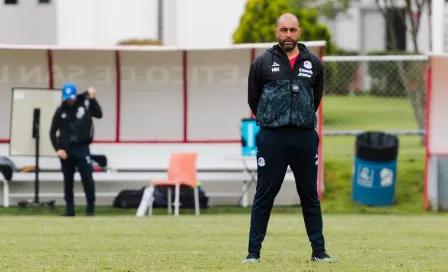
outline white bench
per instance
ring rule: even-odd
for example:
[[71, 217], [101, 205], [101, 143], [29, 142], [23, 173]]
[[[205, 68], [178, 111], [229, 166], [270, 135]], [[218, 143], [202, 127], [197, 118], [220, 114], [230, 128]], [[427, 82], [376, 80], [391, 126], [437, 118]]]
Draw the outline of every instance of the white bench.
[[[235, 198], [239, 199], [237, 203], [245, 207], [249, 206], [249, 197], [253, 193], [257, 162], [255, 158], [242, 158], [239, 154], [241, 149], [240, 143], [234, 144], [93, 144], [91, 152], [95, 154], [106, 154], [109, 166], [122, 168], [121, 170], [133, 170], [122, 172], [94, 173], [94, 178], [98, 185], [96, 196], [104, 201], [110, 201], [106, 198], [115, 197], [128, 181], [135, 184], [148, 185], [151, 179], [166, 179], [166, 170], [172, 152], [198, 152], [198, 180], [202, 183], [206, 195], [211, 198], [218, 198], [219, 202], [228, 203]], [[39, 173], [40, 189], [39, 196], [59, 198], [63, 197], [63, 189], [52, 184], [63, 180], [59, 162], [57, 158], [42, 157], [40, 161], [40, 169], [54, 169], [53, 173], [43, 172]], [[34, 194], [33, 184], [35, 173], [14, 173], [12, 181], [7, 183], [0, 173], [0, 182], [3, 182], [3, 202], [6, 206], [10, 206], [10, 200], [14, 198], [32, 198]], [[11, 158], [18, 168], [34, 164], [34, 157], [16, 157]], [[285, 178], [285, 182], [295, 181], [289, 168]], [[0, 145], [0, 155], [8, 155], [7, 145]], [[297, 203], [296, 199], [289, 195], [282, 200]], [[80, 183], [80, 175], [75, 174], [75, 184]], [[83, 197], [84, 193], [75, 193], [75, 197]], [[283, 190], [291, 192], [292, 186]], [[228, 187], [226, 183], [232, 183]]]
[[[243, 170], [240, 171], [236, 170], [231, 171], [223, 169], [224, 170], [216, 170], [207, 172], [199, 171], [197, 178], [201, 183], [211, 183], [236, 182], [242, 184], [241, 192], [237, 193], [223, 192], [206, 192], [207, 196], [212, 198], [219, 197], [241, 197], [241, 204], [244, 208], [248, 206], [248, 188], [250, 182], [254, 182], [253, 177]], [[135, 182], [140, 182], [146, 185], [151, 180], [162, 180], [167, 178], [166, 172], [160, 171], [161, 172], [148, 171], [146, 172], [97, 172], [93, 174], [96, 183], [126, 183], [126, 181]], [[28, 198], [34, 196], [34, 191], [15, 193], [10, 193], [10, 187], [20, 183], [35, 183], [35, 173], [14, 173], [12, 180], [8, 182], [0, 173], [0, 179], [3, 184], [3, 206], [10, 207], [10, 198]], [[62, 182], [64, 176], [59, 172], [41, 172], [39, 175], [39, 183]], [[97, 192], [95, 196], [99, 198], [116, 196], [119, 192]], [[43, 192], [38, 195], [44, 197], [62, 197], [64, 192], [56, 193], [49, 193]], [[80, 182], [81, 180], [79, 173], [75, 173], [75, 182]], [[82, 197], [83, 193], [75, 193], [75, 197]]]

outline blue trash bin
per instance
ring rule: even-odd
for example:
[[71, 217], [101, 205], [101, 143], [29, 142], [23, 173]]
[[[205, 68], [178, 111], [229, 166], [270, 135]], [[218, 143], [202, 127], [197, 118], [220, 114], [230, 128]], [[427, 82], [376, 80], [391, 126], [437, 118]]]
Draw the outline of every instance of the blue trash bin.
[[365, 132], [356, 136], [356, 147], [352, 183], [352, 199], [356, 202], [371, 206], [389, 206], [393, 204], [395, 197], [396, 182], [397, 162], [399, 143], [398, 137], [381, 132]]
[[256, 123], [256, 119], [242, 119], [241, 122], [241, 142], [242, 146], [241, 153], [242, 156], [256, 156], [258, 148], [258, 143], [257, 139], [260, 128]]

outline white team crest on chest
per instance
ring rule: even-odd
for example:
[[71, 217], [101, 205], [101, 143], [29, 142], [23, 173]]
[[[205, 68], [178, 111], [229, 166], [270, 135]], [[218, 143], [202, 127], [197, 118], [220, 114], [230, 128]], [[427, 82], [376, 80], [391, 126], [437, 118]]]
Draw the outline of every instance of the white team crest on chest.
[[305, 61], [304, 64], [303, 64], [306, 69], [312, 69], [312, 63], [309, 61]]
[[85, 114], [85, 110], [84, 107], [78, 107], [78, 109], [76, 115], [77, 119], [81, 119]]
[[257, 160], [259, 166], [261, 167], [265, 166], [266, 162], [265, 164], [265, 161], [263, 157], [258, 158], [258, 162]]
[[299, 68], [299, 72], [298, 76], [301, 77], [311, 78], [313, 74], [312, 67], [312, 63], [310, 61], [306, 61], [303, 63], [303, 67], [305, 68]]

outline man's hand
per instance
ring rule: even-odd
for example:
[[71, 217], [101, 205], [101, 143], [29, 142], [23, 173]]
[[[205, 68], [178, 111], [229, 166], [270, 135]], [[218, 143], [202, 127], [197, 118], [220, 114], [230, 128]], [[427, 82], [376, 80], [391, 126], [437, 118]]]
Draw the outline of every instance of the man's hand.
[[57, 156], [63, 160], [65, 160], [67, 158], [67, 154], [65, 150], [60, 149], [60, 151], [59, 149], [56, 153]]
[[96, 98], [95, 97], [96, 92], [95, 88], [91, 87], [89, 87], [88, 90], [88, 94], [90, 99]]

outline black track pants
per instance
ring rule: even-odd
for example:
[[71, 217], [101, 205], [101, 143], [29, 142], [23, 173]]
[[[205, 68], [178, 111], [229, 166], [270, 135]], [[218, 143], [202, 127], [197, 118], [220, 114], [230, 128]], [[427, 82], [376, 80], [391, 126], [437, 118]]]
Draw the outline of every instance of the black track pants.
[[95, 200], [95, 186], [92, 174], [93, 174], [93, 169], [90, 155], [90, 149], [88, 145], [76, 145], [70, 147], [67, 153], [67, 160], [61, 160], [62, 171], [64, 178], [64, 198], [66, 202], [66, 208], [67, 212], [72, 213], [74, 212], [74, 179], [75, 169], [77, 168], [80, 174], [86, 197], [87, 207], [87, 212], [93, 212]]
[[266, 234], [267, 227], [274, 201], [282, 185], [289, 164], [295, 178], [297, 191], [300, 198], [305, 226], [312, 249], [317, 250], [325, 250], [325, 241], [322, 233], [323, 225], [320, 203], [318, 196], [317, 185], [317, 179], [318, 169], [317, 160], [319, 140], [316, 130], [303, 130], [294, 128], [266, 129], [261, 128], [259, 135], [259, 141], [257, 158], [258, 168], [258, 175], [256, 191], [252, 208], [250, 225], [249, 244], [248, 249], [249, 253], [254, 252], [259, 253]]

